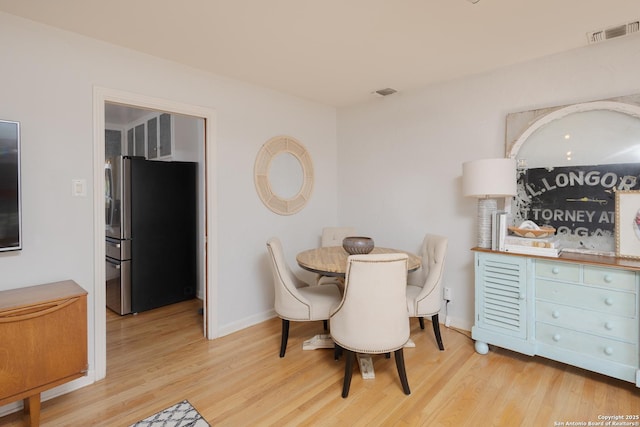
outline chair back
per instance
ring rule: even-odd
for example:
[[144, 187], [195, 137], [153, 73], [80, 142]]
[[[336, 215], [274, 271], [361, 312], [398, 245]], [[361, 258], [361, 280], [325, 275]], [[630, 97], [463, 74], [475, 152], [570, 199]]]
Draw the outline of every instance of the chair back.
[[293, 320], [300, 319], [308, 319], [311, 308], [311, 303], [298, 291], [298, 287], [305, 286], [292, 272], [286, 261], [281, 243], [278, 238], [274, 237], [267, 241], [267, 247], [270, 256], [275, 294], [275, 299], [274, 308], [276, 312], [280, 317]]
[[[416, 298], [416, 306], [419, 307], [421, 302], [425, 302], [427, 298], [435, 304], [439, 307], [442, 299], [442, 280], [448, 243], [448, 237], [432, 234], [426, 234], [422, 246], [422, 261], [420, 269], [408, 276], [408, 284], [421, 287], [422, 289]], [[428, 308], [423, 307], [415, 309], [417, 313], [426, 313], [434, 311], [434, 308]]]
[[352, 236], [356, 235], [356, 231], [354, 227], [326, 227], [322, 229], [321, 245], [322, 247], [335, 246], [342, 246], [342, 242], [345, 237]]
[[366, 353], [387, 353], [402, 348], [409, 338], [410, 331], [406, 297], [407, 263], [408, 255], [399, 253], [390, 254], [349, 255], [345, 281], [345, 289], [343, 298], [340, 304], [333, 312], [330, 318], [330, 328], [332, 337], [339, 346], [355, 352]]

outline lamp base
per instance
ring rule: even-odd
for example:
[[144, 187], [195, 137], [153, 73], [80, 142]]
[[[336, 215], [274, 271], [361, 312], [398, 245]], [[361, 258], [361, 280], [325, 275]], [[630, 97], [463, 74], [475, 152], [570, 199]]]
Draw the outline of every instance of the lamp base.
[[492, 248], [492, 215], [497, 209], [497, 202], [495, 199], [487, 198], [478, 199], [478, 239], [477, 246], [481, 248]]

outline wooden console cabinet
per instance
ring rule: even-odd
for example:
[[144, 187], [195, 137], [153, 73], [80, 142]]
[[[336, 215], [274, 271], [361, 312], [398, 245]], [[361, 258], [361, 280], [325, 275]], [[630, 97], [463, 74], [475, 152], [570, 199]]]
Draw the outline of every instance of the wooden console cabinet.
[[631, 382], [640, 388], [640, 262], [618, 258], [567, 253], [558, 258], [552, 258], [512, 254], [475, 248], [475, 321], [472, 330], [476, 351], [481, 354], [487, 354], [490, 344], [533, 356], [537, 355]]
[[38, 426], [40, 411], [40, 393], [54, 387], [86, 375], [88, 367], [87, 358], [87, 292], [72, 280], [64, 281], [12, 290], [0, 291], [0, 406], [19, 400], [24, 399], [25, 412], [29, 413], [31, 426]]

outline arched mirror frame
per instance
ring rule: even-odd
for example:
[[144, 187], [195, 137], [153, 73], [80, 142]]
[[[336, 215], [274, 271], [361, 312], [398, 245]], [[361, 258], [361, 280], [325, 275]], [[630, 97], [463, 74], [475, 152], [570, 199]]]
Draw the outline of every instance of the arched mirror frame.
[[[507, 157], [516, 158], [521, 147], [533, 133], [542, 127], [554, 121], [575, 113], [590, 111], [601, 110], [613, 111], [623, 113], [640, 119], [640, 102], [636, 105], [627, 103], [612, 101], [594, 101], [549, 109], [537, 110], [517, 114], [527, 115], [533, 117], [535, 121], [526, 127], [515, 140], [509, 142], [509, 135], [507, 135]], [[509, 123], [507, 123], [507, 132], [516, 130], [514, 129], [509, 129]]]
[[[518, 153], [529, 137], [541, 128], [548, 124], [574, 113], [602, 110], [618, 112], [640, 119], [640, 94], [582, 103], [552, 107], [509, 114], [506, 123], [506, 157], [518, 159]], [[616, 252], [608, 249], [603, 251], [597, 248], [593, 250], [576, 248], [569, 244], [569, 251], [581, 252], [612, 256]], [[505, 210], [515, 213], [515, 199], [508, 196], [505, 200]], [[614, 247], [613, 236], [607, 238], [610, 242], [604, 246]], [[556, 165], [548, 165], [552, 169]], [[592, 164], [598, 164], [597, 159]], [[514, 223], [518, 221], [515, 217]]]
[[[276, 136], [265, 142], [258, 153], [254, 167], [254, 181], [258, 195], [263, 203], [272, 211], [281, 215], [291, 215], [303, 209], [310, 199], [314, 182], [314, 172], [311, 158], [305, 147], [296, 139], [290, 136]], [[282, 197], [274, 192], [269, 177], [273, 159], [282, 153], [288, 153], [295, 157], [298, 161], [302, 170], [302, 184], [297, 194], [290, 198]]]

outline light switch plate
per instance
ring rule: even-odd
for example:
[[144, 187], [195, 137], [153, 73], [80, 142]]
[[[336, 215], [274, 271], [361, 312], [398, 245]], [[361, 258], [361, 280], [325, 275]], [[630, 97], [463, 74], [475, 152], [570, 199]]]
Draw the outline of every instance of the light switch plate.
[[84, 179], [72, 179], [72, 195], [78, 197], [86, 197], [87, 193], [86, 186], [86, 180]]

